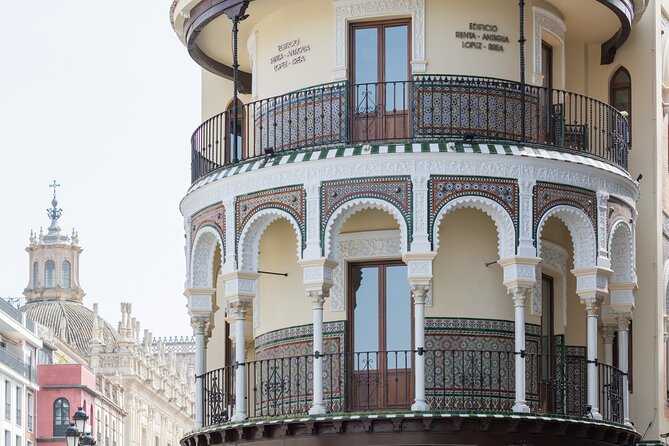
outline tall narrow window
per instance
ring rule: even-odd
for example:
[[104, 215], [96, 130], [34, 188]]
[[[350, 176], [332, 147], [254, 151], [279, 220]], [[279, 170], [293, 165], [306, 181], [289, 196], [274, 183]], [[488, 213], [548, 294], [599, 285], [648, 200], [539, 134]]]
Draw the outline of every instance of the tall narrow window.
[[52, 259], [45, 262], [45, 288], [54, 288], [56, 279], [55, 272], [55, 263]]
[[20, 426], [22, 425], [22, 420], [23, 410], [22, 412], [23, 404], [22, 391], [21, 387], [17, 386], [16, 389], [16, 424]]
[[[243, 103], [239, 100], [237, 100], [236, 121], [235, 118], [234, 102], [231, 102], [228, 107], [226, 112], [227, 116], [226, 123], [226, 150], [228, 154], [228, 158], [227, 162], [236, 162], [243, 159], [244, 138], [245, 120], [245, 109]], [[236, 152], [235, 149], [235, 141], [236, 143]]]
[[553, 87], [553, 47], [544, 41], [542, 41], [542, 60], [541, 58], [543, 81], [542, 86], [552, 90]]
[[39, 266], [38, 262], [34, 262], [33, 267], [33, 277], [32, 275], [33, 281], [33, 288], [35, 289], [39, 288], [40, 284], [39, 277]]
[[71, 265], [69, 261], [68, 260], [64, 260], [62, 264], [61, 273], [61, 286], [64, 288], [70, 288], [71, 286]]
[[33, 433], [34, 429], [34, 396], [32, 393], [28, 393], [27, 402], [28, 400], [28, 431]]
[[5, 380], [5, 408], [4, 415], [5, 419], [10, 421], [11, 419], [11, 397], [12, 389], [11, 382], [7, 380]]
[[620, 67], [612, 76], [610, 84], [610, 104], [618, 110], [627, 114], [627, 118], [629, 125], [629, 134], [631, 135], [632, 116], [631, 97], [631, 76], [627, 69]]
[[70, 416], [70, 405], [68, 400], [64, 398], [59, 398], [54, 402], [53, 411], [53, 437], [63, 437], [68, 426], [69, 426]]

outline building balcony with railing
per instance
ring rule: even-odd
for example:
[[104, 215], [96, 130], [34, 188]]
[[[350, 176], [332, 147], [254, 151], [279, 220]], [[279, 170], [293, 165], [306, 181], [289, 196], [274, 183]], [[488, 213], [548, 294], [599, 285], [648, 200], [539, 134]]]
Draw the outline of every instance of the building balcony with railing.
[[203, 71], [203, 122], [190, 137], [192, 185], [180, 204], [186, 226], [187, 300], [195, 338], [196, 429], [181, 441], [185, 446], [225, 443], [327, 441], [346, 443], [461, 444], [634, 444], [641, 436], [632, 425], [641, 404], [629, 395], [633, 380], [630, 326], [637, 285], [635, 231], [639, 185], [632, 177], [638, 151], [632, 151], [631, 73], [615, 60], [626, 60], [626, 41], [645, 9], [631, 1], [544, 2], [397, 0], [320, 0], [279, 2], [228, 0], [211, 2], [174, 2], [172, 10], [173, 27]]

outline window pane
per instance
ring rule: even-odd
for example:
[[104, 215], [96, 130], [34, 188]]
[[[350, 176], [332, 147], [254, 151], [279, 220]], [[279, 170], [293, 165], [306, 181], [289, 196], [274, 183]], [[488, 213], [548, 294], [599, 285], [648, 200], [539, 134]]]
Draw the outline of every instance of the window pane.
[[376, 107], [376, 85], [360, 85], [358, 84], [374, 83], [378, 82], [378, 28], [361, 28], [355, 30], [355, 43], [354, 80], [357, 85], [355, 88], [355, 113], [370, 113], [374, 111]]
[[384, 50], [385, 62], [385, 105], [386, 111], [403, 110], [407, 109], [407, 96], [408, 92], [406, 86], [403, 82], [408, 80], [408, 25], [385, 27], [385, 46]]
[[45, 288], [55, 288], [55, 262], [52, 260], [48, 260], [45, 264]]
[[[407, 269], [406, 265], [387, 266], [386, 269], [385, 285], [386, 291], [386, 348], [389, 352], [396, 351], [411, 350], [411, 303], [409, 286], [407, 278]], [[388, 352], [388, 367], [392, 369], [395, 368], [408, 368], [411, 366], [410, 359], [412, 354], [406, 353], [392, 354]]]
[[39, 265], [36, 261], [33, 266], [33, 288], [39, 288]]
[[629, 89], [615, 89], [614, 92], [614, 97], [613, 99], [615, 108], [621, 111], [625, 111], [629, 112], [630, 108], [630, 93]]
[[[379, 327], [378, 323], [379, 319], [378, 278], [379, 271], [377, 267], [357, 267], [352, 269], [352, 277], [354, 289], [354, 352], [379, 351]], [[376, 364], [368, 364], [371, 368], [376, 368]]]
[[64, 288], [70, 288], [71, 286], [71, 271], [70, 262], [66, 260], [62, 262], [61, 281], [61, 286]]

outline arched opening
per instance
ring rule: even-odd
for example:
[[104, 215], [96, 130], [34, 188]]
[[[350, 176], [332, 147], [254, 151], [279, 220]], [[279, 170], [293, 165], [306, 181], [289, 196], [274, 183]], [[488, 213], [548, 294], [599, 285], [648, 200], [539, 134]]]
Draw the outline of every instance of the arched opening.
[[614, 73], [610, 81], [610, 104], [619, 111], [625, 113], [629, 124], [629, 131], [631, 136], [632, 120], [632, 96], [631, 77], [629, 71], [623, 67], [619, 67]]
[[70, 405], [69, 401], [65, 398], [59, 398], [54, 402], [53, 409], [53, 437], [63, 437], [70, 423]]
[[45, 263], [45, 288], [55, 288], [56, 284], [56, 280], [55, 263], [53, 260], [47, 260]]
[[62, 263], [61, 272], [61, 287], [66, 288], [71, 288], [71, 265], [69, 261], [65, 259]]

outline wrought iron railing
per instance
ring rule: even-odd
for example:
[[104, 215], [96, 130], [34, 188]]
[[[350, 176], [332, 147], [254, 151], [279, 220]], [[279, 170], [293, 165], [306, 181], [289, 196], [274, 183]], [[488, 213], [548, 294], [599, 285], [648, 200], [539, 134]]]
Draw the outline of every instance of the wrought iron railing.
[[[565, 91], [526, 85], [523, 103], [520, 83], [492, 78], [448, 75], [416, 75], [409, 81], [357, 84], [342, 82], [317, 86], [245, 104], [237, 110], [237, 133], [235, 137], [232, 111], [226, 111], [207, 120], [196, 129], [191, 138], [193, 181], [220, 167], [253, 158], [288, 150], [373, 142], [417, 142], [459, 139], [475, 142], [507, 142], [537, 144], [606, 160], [626, 169], [629, 149], [629, 128], [627, 120], [619, 111], [607, 104], [589, 97]], [[525, 127], [523, 132], [521, 111], [525, 107]]]
[[[432, 411], [511, 412], [515, 401], [515, 352], [509, 351], [460, 350], [424, 350], [426, 399]], [[403, 350], [354, 353], [338, 353], [321, 355], [323, 363], [323, 396], [325, 409], [329, 413], [408, 409], [414, 401], [414, 358], [417, 351]], [[246, 411], [249, 418], [301, 415], [307, 414], [312, 403], [313, 354], [289, 357], [260, 359], [244, 363]], [[586, 416], [587, 399], [586, 362], [584, 358], [565, 358], [558, 360], [537, 354], [526, 353], [526, 400], [532, 412], [581, 416]], [[236, 401], [235, 375], [237, 366], [232, 365], [211, 371], [199, 376], [203, 381], [203, 412], [205, 426], [227, 422], [235, 411]], [[603, 417], [607, 420], [622, 423], [622, 375], [618, 369], [600, 364], [600, 406]]]

